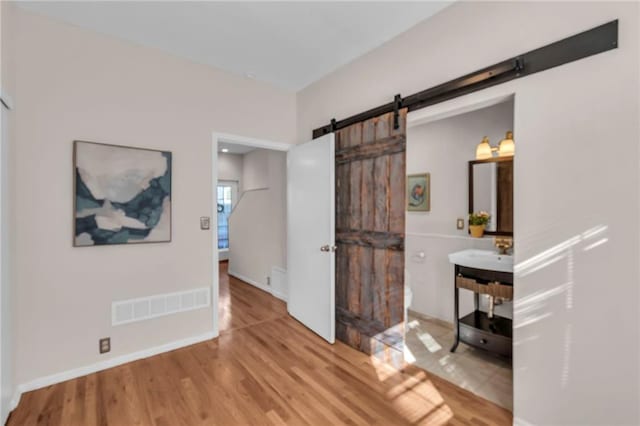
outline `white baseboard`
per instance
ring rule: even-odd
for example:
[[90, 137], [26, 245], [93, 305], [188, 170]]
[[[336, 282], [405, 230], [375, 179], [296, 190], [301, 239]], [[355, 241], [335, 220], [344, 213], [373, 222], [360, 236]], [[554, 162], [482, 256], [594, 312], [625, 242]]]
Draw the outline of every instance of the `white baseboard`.
[[167, 343], [162, 345], [119, 356], [110, 359], [86, 366], [66, 371], [43, 377], [18, 385], [11, 402], [11, 410], [16, 408], [23, 393], [31, 391], [87, 375], [134, 361], [146, 358], [205, 341], [218, 337], [212, 332], [208, 332], [203, 334]]
[[448, 328], [453, 329], [454, 325], [454, 323], [450, 321], [443, 320], [443, 319], [425, 314], [411, 309], [407, 309], [408, 313], [413, 316], [417, 317], [424, 320], [437, 322], [444, 327]]
[[237, 273], [230, 269], [227, 271], [228, 275], [229, 275], [234, 277], [253, 286], [270, 294], [277, 298], [286, 302], [287, 300], [287, 296], [277, 291], [275, 291], [271, 288], [256, 281], [252, 279]]
[[270, 294], [272, 294], [271, 289], [267, 286], [252, 279], [237, 273], [230, 269], [228, 269], [227, 274], [228, 272], [228, 275], [232, 276], [249, 284], [262, 290]]
[[14, 391], [10, 404], [9, 410], [10, 412], [14, 410], [18, 405], [20, 401], [22, 393], [22, 391], [21, 393], [17, 387]]
[[288, 300], [288, 299], [286, 294], [273, 290], [275, 291], [271, 291], [271, 294], [275, 297], [283, 301], [287, 302]]

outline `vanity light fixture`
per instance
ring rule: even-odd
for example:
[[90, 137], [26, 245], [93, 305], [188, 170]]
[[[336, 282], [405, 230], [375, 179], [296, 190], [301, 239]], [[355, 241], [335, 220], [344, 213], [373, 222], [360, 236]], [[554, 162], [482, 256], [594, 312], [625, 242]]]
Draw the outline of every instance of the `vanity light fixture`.
[[499, 142], [498, 152], [498, 156], [502, 157], [507, 156], [513, 156], [515, 151], [515, 144], [513, 140], [513, 131], [506, 131], [506, 138]]
[[498, 147], [491, 147], [489, 140], [487, 136], [483, 137], [482, 141], [478, 145], [476, 149], [476, 159], [478, 160], [489, 159], [493, 157], [493, 153], [496, 151], [499, 157], [513, 156], [515, 151], [515, 144], [513, 138], [513, 131], [507, 131], [505, 139], [501, 140]]
[[485, 159], [491, 158], [493, 149], [490, 145], [489, 140], [487, 136], [485, 136], [477, 147], [476, 152], [476, 159], [480, 160]]

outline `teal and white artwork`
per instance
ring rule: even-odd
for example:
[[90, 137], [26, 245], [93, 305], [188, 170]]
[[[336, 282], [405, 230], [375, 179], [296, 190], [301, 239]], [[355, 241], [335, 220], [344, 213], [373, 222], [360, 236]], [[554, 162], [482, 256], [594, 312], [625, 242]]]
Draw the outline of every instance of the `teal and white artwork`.
[[79, 141], [74, 141], [74, 198], [74, 246], [84, 246], [137, 243], [166, 242], [171, 241], [171, 176], [172, 156], [171, 152], [121, 146]]

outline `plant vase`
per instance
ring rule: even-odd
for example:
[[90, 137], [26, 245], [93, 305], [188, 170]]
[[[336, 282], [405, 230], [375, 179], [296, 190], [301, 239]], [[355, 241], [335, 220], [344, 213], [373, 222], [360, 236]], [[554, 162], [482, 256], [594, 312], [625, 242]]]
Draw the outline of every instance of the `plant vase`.
[[469, 228], [471, 236], [475, 238], [479, 238], [483, 237], [485, 228], [485, 225], [469, 225]]

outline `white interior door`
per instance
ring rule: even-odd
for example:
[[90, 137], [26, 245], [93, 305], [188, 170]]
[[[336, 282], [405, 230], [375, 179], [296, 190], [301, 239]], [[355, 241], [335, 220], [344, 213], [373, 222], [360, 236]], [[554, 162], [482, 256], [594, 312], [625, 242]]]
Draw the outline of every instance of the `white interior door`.
[[288, 151], [287, 163], [288, 167], [287, 176], [287, 265], [289, 290], [288, 303], [288, 310], [291, 315], [330, 343], [334, 343], [335, 339], [335, 170], [334, 134], [330, 134], [294, 147]]

